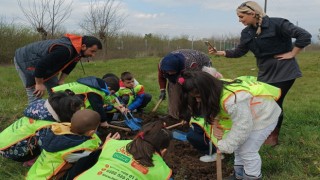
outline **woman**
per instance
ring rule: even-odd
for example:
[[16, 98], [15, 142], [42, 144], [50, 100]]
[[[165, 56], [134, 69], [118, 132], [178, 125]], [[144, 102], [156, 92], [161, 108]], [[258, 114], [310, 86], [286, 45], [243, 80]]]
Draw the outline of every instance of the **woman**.
[[[229, 58], [237, 58], [243, 56], [250, 50], [255, 56], [257, 61], [257, 65], [259, 70], [258, 75], [258, 80], [275, 86], [281, 89], [282, 93], [281, 97], [277, 102], [282, 109], [282, 113], [279, 118], [277, 126], [265, 143], [269, 145], [274, 146], [278, 144], [278, 137], [283, 119], [283, 110], [282, 105], [285, 97], [289, 90], [295, 82], [295, 79], [301, 77], [302, 75], [295, 57], [302, 49], [311, 43], [311, 37], [310, 33], [303, 29], [294, 25], [286, 19], [280, 18], [268, 17], [257, 3], [252, 1], [247, 1], [239, 6], [237, 9], [237, 15], [239, 18], [239, 22], [243, 23], [246, 27], [241, 33], [240, 44], [235, 49], [215, 52], [214, 48], [209, 48], [209, 53], [222, 56]], [[292, 38], [297, 40], [292, 44]]]
[[[279, 97], [281, 93], [279, 88], [257, 81], [255, 77], [249, 76], [243, 76], [233, 80], [219, 80], [208, 74], [200, 71], [198, 72], [184, 72], [178, 81], [181, 86], [181, 102], [180, 113], [183, 118], [188, 120], [193, 116], [190, 123], [195, 124], [201, 127], [205, 134], [218, 149], [223, 153], [234, 153], [235, 158], [234, 163], [234, 168], [235, 172], [234, 177], [238, 179], [261, 179], [261, 159], [259, 154], [259, 150], [264, 141], [273, 130], [277, 124], [277, 120], [281, 112], [281, 108], [275, 102]], [[200, 116], [204, 118], [196, 118]]]
[[117, 132], [111, 139], [111, 134], [109, 134], [101, 150], [90, 154], [88, 157], [80, 159], [65, 175], [63, 179], [75, 179], [79, 180], [86, 179], [137, 179], [142, 180], [155, 179], [159, 180], [170, 179], [172, 172], [170, 168], [166, 164], [162, 158], [166, 152], [172, 138], [172, 134], [164, 126], [163, 122], [159, 121], [155, 121], [144, 125], [136, 137], [132, 140], [116, 140], [121, 138]]
[[179, 101], [178, 103], [179, 96], [177, 93], [179, 86], [176, 85], [177, 79], [182, 72], [186, 70], [193, 70], [206, 71], [210, 73], [216, 77], [222, 77], [222, 75], [215, 70], [215, 69], [211, 67], [211, 59], [204, 53], [196, 50], [188, 49], [181, 49], [172, 52], [166, 55], [160, 62], [158, 66], [158, 80], [160, 88], [160, 94], [159, 99], [165, 100], [166, 96], [166, 88], [167, 80], [169, 81], [168, 86], [168, 97], [169, 95], [168, 112], [169, 116], [175, 119], [179, 119], [178, 106], [179, 108]]

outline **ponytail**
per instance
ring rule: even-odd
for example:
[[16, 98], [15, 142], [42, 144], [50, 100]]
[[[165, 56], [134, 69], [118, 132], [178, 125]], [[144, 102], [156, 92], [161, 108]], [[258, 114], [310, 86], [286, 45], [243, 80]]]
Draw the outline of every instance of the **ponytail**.
[[127, 151], [131, 154], [132, 154], [133, 158], [142, 165], [147, 166], [145, 167], [150, 167], [154, 166], [152, 159], [154, 153], [158, 153], [160, 154], [162, 149], [168, 148], [169, 145], [172, 138], [172, 136], [171, 132], [166, 129], [165, 129], [164, 125], [162, 121], [154, 121], [156, 122], [151, 122], [143, 126], [141, 130], [134, 139], [133, 141], [126, 146]]

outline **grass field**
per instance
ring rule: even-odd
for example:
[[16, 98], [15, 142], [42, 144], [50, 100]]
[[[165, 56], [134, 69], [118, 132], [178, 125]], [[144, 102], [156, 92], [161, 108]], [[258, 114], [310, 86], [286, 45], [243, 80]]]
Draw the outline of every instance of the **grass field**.
[[[303, 77], [296, 80], [294, 85], [287, 96], [284, 103], [285, 117], [281, 132], [280, 139], [281, 145], [275, 148], [263, 147], [260, 152], [263, 160], [263, 170], [264, 179], [294, 180], [303, 179], [320, 179], [320, 94], [320, 52], [301, 52], [298, 57], [300, 66], [303, 73]], [[124, 71], [129, 71], [133, 73], [138, 81], [145, 86], [145, 91], [153, 95], [153, 99], [146, 111], [149, 112], [154, 106], [158, 100], [159, 90], [157, 79], [157, 64], [161, 58], [142, 58], [138, 59], [131, 59], [111, 60], [103, 62], [94, 61], [83, 63], [86, 74], [83, 73], [80, 63], [68, 78], [67, 82], [75, 81], [78, 78], [91, 75], [100, 77], [106, 73], [112, 72], [118, 75]], [[1, 131], [18, 118], [21, 117], [23, 111], [27, 104], [27, 100], [24, 89], [15, 69], [13, 65], [0, 67], [0, 129]], [[213, 65], [227, 78], [233, 78], [243, 75], [256, 75], [257, 73], [254, 57], [250, 55], [237, 59], [228, 59], [221, 57], [212, 57]], [[23, 179], [23, 175], [27, 172], [28, 168], [22, 167], [21, 163], [14, 162], [0, 157], [0, 180], [5, 180], [10, 179], [14, 180]], [[166, 103], [162, 103], [158, 111], [163, 115], [166, 111]]]

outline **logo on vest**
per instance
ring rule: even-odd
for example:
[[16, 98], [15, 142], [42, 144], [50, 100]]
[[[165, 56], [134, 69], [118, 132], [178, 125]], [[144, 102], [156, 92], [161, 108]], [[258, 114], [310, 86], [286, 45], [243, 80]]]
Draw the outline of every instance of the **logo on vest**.
[[127, 163], [132, 159], [120, 153], [116, 152], [115, 152], [112, 157], [121, 161]]

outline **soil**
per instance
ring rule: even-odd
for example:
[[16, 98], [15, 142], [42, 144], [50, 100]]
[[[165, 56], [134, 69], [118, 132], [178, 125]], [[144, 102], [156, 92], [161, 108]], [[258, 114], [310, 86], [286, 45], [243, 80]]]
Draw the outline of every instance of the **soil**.
[[[173, 139], [171, 142], [166, 155], [165, 154], [164, 159], [169, 167], [172, 169], [173, 173], [172, 177], [176, 180], [212, 180], [217, 179], [216, 168], [216, 162], [206, 163], [199, 161], [199, 157], [202, 156], [191, 144], [186, 141], [181, 141]], [[167, 126], [169, 126], [180, 122], [180, 121], [170, 118], [155, 114], [142, 114], [144, 115], [135, 114], [134, 116], [143, 120], [143, 124], [154, 121], [161, 120], [165, 122]], [[225, 159], [222, 160], [222, 173], [223, 177], [229, 176], [232, 172], [232, 166], [230, 163], [233, 157], [229, 155], [225, 155]], [[104, 135], [111, 132], [120, 132], [122, 139], [131, 139], [135, 136], [136, 132], [127, 132], [119, 130], [107, 128], [109, 129], [104, 131]], [[188, 132], [188, 124], [171, 129], [176, 129], [184, 132]], [[228, 163], [230, 165], [225, 165]]]

